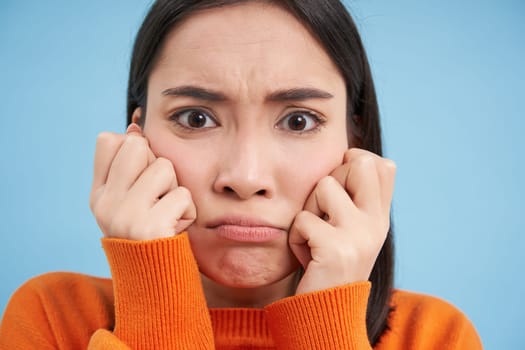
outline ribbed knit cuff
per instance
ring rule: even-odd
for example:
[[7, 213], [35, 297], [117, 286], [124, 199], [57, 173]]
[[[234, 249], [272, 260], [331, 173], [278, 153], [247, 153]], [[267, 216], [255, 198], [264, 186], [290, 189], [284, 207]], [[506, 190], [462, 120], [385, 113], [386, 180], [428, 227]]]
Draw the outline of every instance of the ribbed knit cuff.
[[196, 349], [213, 349], [213, 334], [209, 315], [196, 262], [193, 256], [187, 234], [183, 233], [174, 237], [149, 241], [133, 241], [121, 239], [101, 239], [111, 269], [115, 299], [115, 314], [116, 322], [114, 334], [133, 349], [169, 349], [173, 348]]
[[279, 349], [315, 349], [332, 350], [350, 349], [357, 350], [372, 349], [368, 340], [366, 325], [366, 314], [368, 299], [371, 287], [370, 282], [359, 282], [343, 286], [286, 298], [271, 304], [266, 307], [268, 323], [271, 333]]

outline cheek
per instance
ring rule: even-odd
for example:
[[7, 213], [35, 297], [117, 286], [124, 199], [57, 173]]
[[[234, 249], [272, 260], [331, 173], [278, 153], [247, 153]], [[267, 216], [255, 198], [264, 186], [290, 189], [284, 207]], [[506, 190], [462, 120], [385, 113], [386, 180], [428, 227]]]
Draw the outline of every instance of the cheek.
[[324, 177], [329, 175], [337, 167], [341, 165], [346, 148], [346, 144], [343, 142], [339, 144], [320, 145], [311, 149], [307, 152], [301, 152], [301, 156], [297, 157], [286, 157], [283, 161], [282, 171], [283, 177], [281, 182], [282, 190], [295, 199], [302, 206], [319, 181]]
[[174, 167], [177, 178], [178, 184], [189, 189], [192, 194], [195, 198], [199, 196], [203, 190], [211, 186], [213, 168], [216, 161], [216, 157], [214, 151], [216, 148], [212, 149], [208, 149], [200, 145], [196, 145], [186, 140], [182, 140], [171, 137], [155, 137], [154, 140], [150, 140], [150, 146], [154, 154], [158, 157], [162, 157], [170, 160]]

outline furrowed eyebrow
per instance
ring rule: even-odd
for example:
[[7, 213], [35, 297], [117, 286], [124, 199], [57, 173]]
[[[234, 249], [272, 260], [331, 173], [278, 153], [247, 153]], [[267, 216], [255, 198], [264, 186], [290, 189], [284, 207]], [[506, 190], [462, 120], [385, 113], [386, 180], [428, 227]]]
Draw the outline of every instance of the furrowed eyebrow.
[[187, 85], [189, 86], [183, 86], [172, 88], [167, 89], [162, 92], [162, 95], [167, 96], [177, 96], [190, 97], [201, 100], [212, 101], [223, 101], [227, 100], [226, 96], [218, 92], [195, 86]]
[[267, 100], [276, 102], [285, 101], [302, 101], [312, 99], [328, 99], [333, 98], [333, 95], [325, 91], [314, 88], [293, 88], [289, 89], [281, 90], [271, 93], [267, 98]]
[[[314, 88], [293, 88], [289, 89], [279, 90], [269, 94], [266, 98], [267, 101], [277, 102], [288, 101], [302, 101], [312, 99], [328, 99], [333, 98], [333, 95], [325, 91]], [[216, 102], [226, 101], [228, 98], [222, 93], [199, 87], [190, 85], [186, 85], [184, 86], [176, 87], [167, 89], [162, 92], [162, 95], [167, 96], [176, 96], [189, 97], [201, 100]]]

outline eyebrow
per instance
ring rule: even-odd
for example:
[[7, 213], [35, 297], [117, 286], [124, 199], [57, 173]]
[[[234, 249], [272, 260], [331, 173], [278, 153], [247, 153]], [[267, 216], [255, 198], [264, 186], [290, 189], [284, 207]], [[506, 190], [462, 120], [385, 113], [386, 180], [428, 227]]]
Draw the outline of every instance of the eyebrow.
[[201, 100], [216, 102], [223, 101], [227, 100], [226, 96], [222, 93], [218, 92], [195, 86], [188, 85], [172, 88], [166, 89], [161, 93], [165, 96], [173, 96], [190, 97]]
[[[275, 102], [292, 101], [303, 101], [313, 99], [328, 99], [333, 98], [333, 95], [325, 91], [315, 88], [291, 88], [276, 91], [271, 93], [266, 98], [267, 101]], [[186, 85], [167, 89], [162, 92], [162, 95], [167, 96], [174, 96], [189, 97], [201, 100], [213, 102], [219, 102], [228, 100], [228, 98], [223, 94], [219, 92], [196, 86]]]
[[281, 101], [302, 101], [312, 99], [328, 99], [333, 98], [333, 95], [325, 91], [314, 88], [293, 88], [289, 89], [279, 90], [270, 94], [267, 98], [268, 101], [280, 102]]

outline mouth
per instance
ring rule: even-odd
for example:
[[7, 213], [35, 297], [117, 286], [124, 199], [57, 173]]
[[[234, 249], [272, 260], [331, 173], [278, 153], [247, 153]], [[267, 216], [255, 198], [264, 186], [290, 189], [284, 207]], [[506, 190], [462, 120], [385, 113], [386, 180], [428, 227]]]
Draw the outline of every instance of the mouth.
[[272, 241], [286, 234], [286, 230], [271, 224], [260, 219], [241, 216], [232, 216], [228, 217], [225, 217], [214, 220], [207, 225], [207, 228], [211, 229], [220, 237], [227, 240], [249, 243], [260, 243]]

